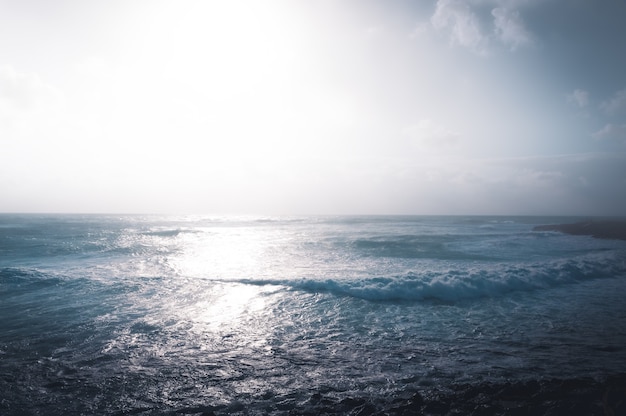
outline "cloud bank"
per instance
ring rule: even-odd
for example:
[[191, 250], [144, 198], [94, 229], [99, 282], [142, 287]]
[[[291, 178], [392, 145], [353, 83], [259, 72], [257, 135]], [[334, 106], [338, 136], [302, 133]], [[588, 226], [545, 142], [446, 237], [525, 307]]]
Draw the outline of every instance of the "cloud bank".
[[480, 55], [488, 55], [495, 44], [503, 45], [514, 51], [519, 48], [528, 47], [534, 44], [534, 37], [526, 27], [519, 10], [500, 6], [498, 2], [486, 2], [492, 5], [489, 16], [484, 16], [481, 12], [485, 5], [484, 1], [437, 0], [435, 11], [431, 18], [432, 25], [437, 30], [448, 34], [451, 43], [468, 49]]

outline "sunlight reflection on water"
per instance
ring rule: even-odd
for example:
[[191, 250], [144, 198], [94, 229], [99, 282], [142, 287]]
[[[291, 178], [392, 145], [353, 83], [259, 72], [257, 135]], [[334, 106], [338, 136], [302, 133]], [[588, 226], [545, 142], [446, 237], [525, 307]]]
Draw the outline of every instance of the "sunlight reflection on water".
[[267, 246], [267, 239], [259, 230], [252, 228], [211, 228], [195, 234], [188, 234], [181, 236], [181, 253], [173, 258], [171, 262], [181, 275], [214, 279], [235, 279], [248, 278], [255, 275], [258, 271]]
[[177, 271], [179, 275], [186, 277], [184, 286], [178, 290], [192, 295], [190, 301], [179, 312], [182, 319], [187, 319], [212, 331], [221, 331], [226, 330], [235, 331], [247, 315], [262, 315], [265, 307], [264, 288], [233, 282], [237, 280], [252, 278], [257, 275], [267, 251], [268, 239], [257, 227], [212, 227], [197, 233], [190, 233], [178, 236], [181, 246], [180, 252], [170, 259], [170, 263]]
[[175, 237], [177, 249], [168, 256], [168, 265], [176, 271], [176, 277], [166, 284], [171, 286], [170, 295], [164, 299], [158, 314], [163, 319], [171, 317], [180, 322], [188, 322], [191, 331], [197, 334], [213, 334], [218, 337], [232, 337], [237, 344], [263, 348], [272, 333], [274, 314], [272, 304], [282, 297], [279, 293], [282, 289], [277, 286], [260, 286], [241, 283], [242, 280], [255, 280], [276, 256], [276, 246], [281, 234], [263, 227], [247, 226], [243, 227], [213, 226], [195, 228], [194, 232], [180, 233]]
[[[241, 348], [254, 350], [264, 355], [271, 349], [268, 340], [272, 338], [276, 323], [277, 303], [283, 298], [283, 287], [271, 285], [252, 285], [241, 282], [256, 279], [277, 257], [281, 233], [264, 227], [247, 226], [241, 227], [207, 225], [190, 230], [173, 227], [151, 228], [147, 230], [128, 229], [127, 243], [140, 249], [148, 243], [153, 248], [151, 254], [129, 259], [127, 264], [109, 265], [124, 277], [128, 287], [126, 301], [118, 303], [119, 313], [109, 316], [103, 321], [125, 315], [129, 320], [120, 324], [102, 352], [109, 354], [123, 354], [129, 351], [141, 358], [134, 359], [134, 366], [152, 366], [151, 360], [175, 356], [186, 357], [194, 361], [209, 359], [205, 356], [208, 351], [221, 352], [225, 347], [231, 353]], [[218, 362], [223, 358], [214, 357]]]
[[246, 317], [243, 315], [264, 315], [264, 308], [267, 306], [263, 294], [264, 289], [260, 287], [250, 286], [239, 284], [215, 284], [212, 288], [209, 299], [200, 301], [188, 308], [186, 313], [192, 321], [206, 324], [207, 329], [217, 330], [226, 328], [233, 330]]

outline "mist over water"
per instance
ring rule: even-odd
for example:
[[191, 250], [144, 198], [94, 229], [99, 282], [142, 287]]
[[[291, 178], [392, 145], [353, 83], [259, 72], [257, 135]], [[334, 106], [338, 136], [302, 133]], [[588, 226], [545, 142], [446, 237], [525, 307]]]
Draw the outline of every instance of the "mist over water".
[[622, 300], [626, 282], [626, 242], [530, 231], [534, 225], [569, 220], [561, 218], [517, 217], [303, 217], [284, 218], [31, 215], [1, 215], [0, 226], [0, 411], [10, 414], [97, 414], [224, 413], [280, 414], [314, 412], [323, 401], [370, 400], [381, 411], [394, 398], [416, 392], [426, 395], [455, 385], [586, 377], [601, 379], [626, 372], [626, 306]]

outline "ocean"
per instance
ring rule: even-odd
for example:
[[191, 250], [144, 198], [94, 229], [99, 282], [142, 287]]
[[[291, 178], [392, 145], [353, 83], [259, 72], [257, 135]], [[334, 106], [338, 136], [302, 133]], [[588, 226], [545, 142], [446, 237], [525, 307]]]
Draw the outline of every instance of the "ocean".
[[532, 414], [577, 414], [571, 403], [583, 414], [609, 414], [615, 383], [623, 383], [626, 369], [626, 241], [532, 231], [534, 225], [569, 222], [576, 218], [457, 216], [362, 216], [248, 217], [115, 215], [1, 215], [0, 220], [0, 415], [315, 414], [525, 414], [522, 409], [534, 409]]

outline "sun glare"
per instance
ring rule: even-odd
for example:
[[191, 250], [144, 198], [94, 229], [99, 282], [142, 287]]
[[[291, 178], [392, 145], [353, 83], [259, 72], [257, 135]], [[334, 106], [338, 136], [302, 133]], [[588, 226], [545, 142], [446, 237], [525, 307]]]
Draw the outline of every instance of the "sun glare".
[[[170, 167], [164, 181], [174, 175], [173, 183], [219, 177], [223, 186], [240, 185], [238, 177], [242, 172], [251, 182], [256, 181], [248, 170], [257, 171], [280, 170], [285, 161], [302, 156], [293, 138], [304, 139], [307, 133], [301, 130], [323, 109], [328, 113], [328, 95], [301, 77], [307, 77], [307, 58], [311, 52], [303, 32], [299, 30], [294, 7], [282, 2], [210, 2], [198, 1], [186, 3], [184, 8], [178, 4], [164, 3], [150, 16], [144, 27], [138, 29], [135, 37], [136, 61], [143, 74], [137, 74], [137, 78], [149, 78], [148, 87], [158, 85], [158, 95], [146, 88], [138, 91], [140, 105], [132, 109], [133, 119], [127, 119], [123, 131], [135, 131], [133, 138], [137, 147], [148, 149], [154, 159], [167, 160]], [[337, 117], [333, 109], [325, 119]]]
[[[119, 41], [113, 51], [85, 59], [74, 71], [82, 87], [75, 92], [71, 112], [81, 126], [73, 133], [81, 136], [80, 146], [68, 145], [68, 151], [61, 155], [65, 163], [55, 163], [66, 177], [85, 183], [86, 200], [95, 200], [103, 193], [112, 193], [119, 200], [106, 202], [112, 206], [124, 204], [129, 212], [208, 212], [229, 214], [278, 213], [306, 210], [308, 204], [299, 197], [335, 175], [337, 161], [359, 156], [363, 137], [354, 133], [362, 105], [331, 76], [330, 33], [320, 40], [318, 24], [299, 3], [283, 1], [191, 1], [182, 3], [152, 2], [148, 9], [143, 2], [129, 3], [119, 28]], [[76, 149], [88, 149], [91, 143], [98, 143], [85, 159]], [[85, 178], [75, 176], [76, 169], [86, 172]]]
[[264, 252], [264, 244], [262, 236], [252, 230], [225, 227], [206, 229], [197, 234], [193, 233], [186, 235], [182, 244], [183, 252], [172, 260], [174, 266], [181, 275], [194, 277], [228, 281], [250, 278], [256, 274], [260, 268]]

